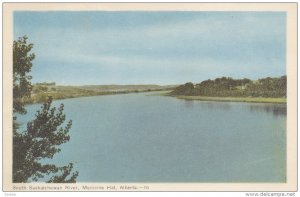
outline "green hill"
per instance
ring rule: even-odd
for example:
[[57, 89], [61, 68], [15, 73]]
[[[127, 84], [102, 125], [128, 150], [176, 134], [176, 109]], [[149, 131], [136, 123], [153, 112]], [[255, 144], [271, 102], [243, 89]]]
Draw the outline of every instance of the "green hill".
[[281, 77], [270, 77], [259, 79], [255, 81], [246, 78], [242, 79], [235, 79], [228, 77], [217, 78], [214, 80], [205, 80], [198, 84], [194, 84], [190, 82], [183, 85], [179, 86], [172, 91], [169, 95], [180, 96], [195, 96], [218, 97], [254, 97], [277, 98], [286, 98], [287, 80], [286, 75]]

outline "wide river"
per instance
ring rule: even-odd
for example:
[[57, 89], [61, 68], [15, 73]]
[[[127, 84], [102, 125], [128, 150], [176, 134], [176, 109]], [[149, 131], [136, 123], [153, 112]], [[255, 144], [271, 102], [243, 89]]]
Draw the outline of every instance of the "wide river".
[[[70, 133], [71, 138], [69, 142], [61, 146], [62, 151], [50, 161], [60, 165], [65, 165], [73, 161], [75, 170], [79, 170], [78, 182], [286, 182], [286, 106], [281, 104], [269, 104], [226, 102], [194, 101], [187, 101], [171, 97], [150, 95], [154, 93], [134, 93], [129, 94], [86, 97], [62, 100], [54, 102], [55, 107], [64, 102], [67, 120], [72, 119], [73, 123]], [[36, 110], [40, 108], [41, 104], [35, 104], [27, 107], [28, 115], [18, 117], [18, 121], [24, 123], [33, 119]]]

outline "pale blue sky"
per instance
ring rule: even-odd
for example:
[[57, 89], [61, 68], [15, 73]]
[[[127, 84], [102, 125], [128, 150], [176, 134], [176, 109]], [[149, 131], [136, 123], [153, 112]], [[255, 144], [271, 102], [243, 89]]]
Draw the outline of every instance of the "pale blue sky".
[[135, 12], [93, 12], [14, 12], [14, 39], [24, 35], [28, 35], [30, 43], [34, 43], [34, 50], [36, 57], [32, 71], [32, 82], [54, 82], [67, 85], [107, 84], [178, 84], [188, 82], [200, 82], [207, 79], [226, 76], [255, 79], [270, 76], [281, 76], [286, 74], [286, 13], [282, 12]]

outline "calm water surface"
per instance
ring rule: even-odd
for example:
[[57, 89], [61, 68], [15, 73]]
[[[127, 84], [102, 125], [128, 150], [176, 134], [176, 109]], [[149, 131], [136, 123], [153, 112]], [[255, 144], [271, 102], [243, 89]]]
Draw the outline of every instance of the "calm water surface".
[[[73, 125], [70, 131], [71, 140], [62, 146], [62, 151], [51, 161], [62, 166], [74, 161], [75, 168], [79, 173], [78, 182], [286, 182], [286, 106], [278, 104], [262, 104], [223, 102], [189, 101], [163, 96], [149, 96], [149, 93], [132, 94], [99, 96], [70, 99], [55, 101], [54, 106], [64, 102], [67, 119], [73, 119]], [[24, 123], [33, 119], [36, 110], [40, 108], [40, 104], [28, 106], [28, 112], [26, 116], [18, 117], [18, 121]]]

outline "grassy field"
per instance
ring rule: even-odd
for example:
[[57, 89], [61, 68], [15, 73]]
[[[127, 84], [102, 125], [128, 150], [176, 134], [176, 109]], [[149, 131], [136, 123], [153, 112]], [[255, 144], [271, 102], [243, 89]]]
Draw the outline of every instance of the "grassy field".
[[172, 91], [168, 90], [161, 90], [161, 91], [153, 93], [147, 94], [145, 95], [148, 96], [170, 96], [170, 92]]
[[169, 94], [172, 92], [170, 91], [161, 91], [158, 93], [150, 94], [147, 96], [170, 96], [175, 97], [179, 99], [192, 100], [211, 101], [230, 102], [245, 102], [264, 103], [278, 103], [285, 104], [286, 102], [286, 98], [273, 98], [255, 97], [215, 97], [197, 96], [176, 96]]
[[273, 98], [255, 97], [215, 97], [197, 96], [187, 96], [171, 95], [170, 92], [172, 91], [160, 91], [160, 92], [152, 94], [147, 95], [150, 96], [170, 96], [175, 97], [179, 99], [192, 100], [210, 101], [235, 102], [245, 102], [264, 103], [278, 103], [285, 104], [286, 102], [286, 98]]
[[196, 96], [176, 96], [176, 98], [188, 100], [193, 100], [212, 101], [220, 101], [225, 102], [223, 101], [230, 102], [245, 102], [264, 103], [286, 103], [286, 98], [273, 98], [255, 97], [214, 97]]

